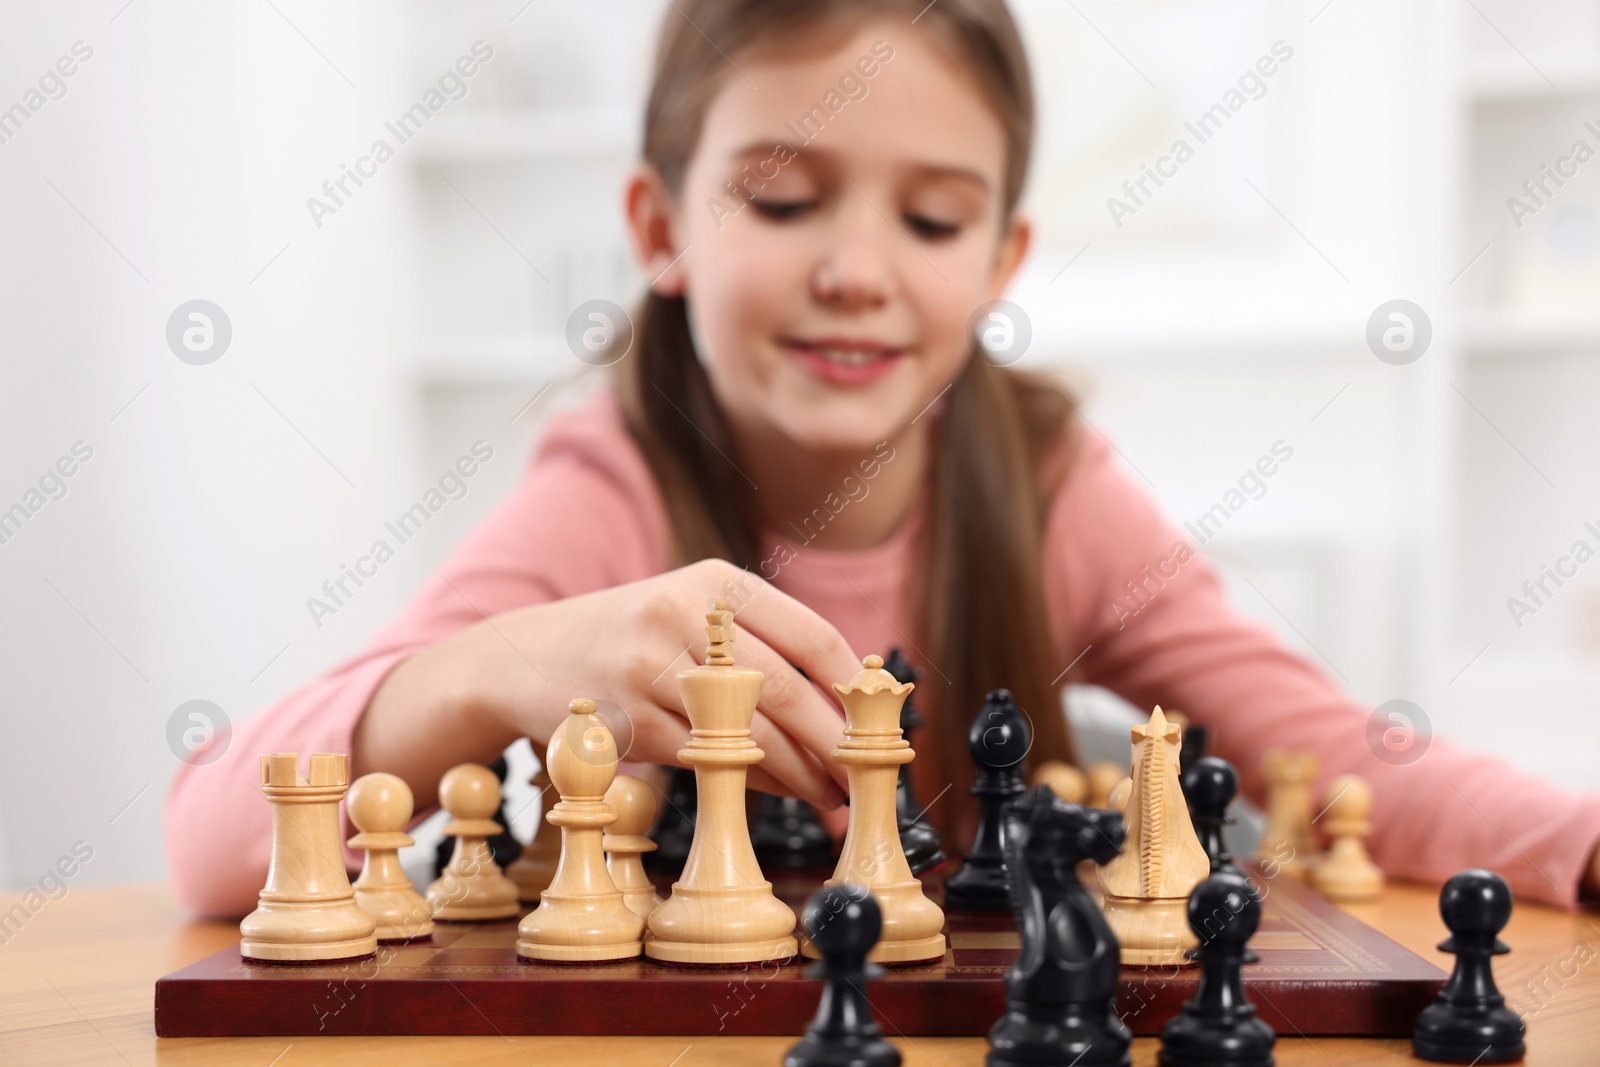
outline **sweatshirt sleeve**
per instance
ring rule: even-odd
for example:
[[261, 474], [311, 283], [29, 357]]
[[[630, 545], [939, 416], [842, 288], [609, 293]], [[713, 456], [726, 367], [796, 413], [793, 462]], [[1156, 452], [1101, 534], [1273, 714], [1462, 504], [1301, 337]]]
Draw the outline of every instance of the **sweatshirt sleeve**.
[[267, 753], [298, 752], [303, 764], [311, 751], [350, 753], [354, 728], [380, 682], [404, 658], [487, 616], [636, 580], [666, 569], [666, 517], [647, 467], [625, 430], [613, 394], [606, 393], [554, 418], [515, 488], [459, 545], [396, 619], [382, 629], [365, 652], [233, 726], [224, 755], [210, 764], [183, 764], [170, 784], [166, 812], [166, 849], [169, 874], [180, 901], [196, 914], [237, 917], [251, 910], [265, 881], [271, 842], [271, 807], [259, 791], [259, 756]]
[[1283, 644], [1271, 630], [1241, 616], [1227, 601], [1216, 573], [1191, 540], [1164, 518], [1151, 498], [1115, 461], [1107, 440], [1087, 434], [1051, 507], [1045, 535], [1046, 587], [1066, 663], [1081, 655], [1077, 679], [1108, 688], [1144, 710], [1160, 704], [1210, 728], [1213, 751], [1236, 765], [1244, 793], [1260, 804], [1263, 798], [1262, 755], [1273, 748], [1316, 752], [1320, 767], [1314, 795], [1322, 799], [1333, 776], [1356, 773], [1371, 783], [1375, 796], [1369, 847], [1375, 860], [1390, 876], [1439, 883], [1465, 867], [1485, 867], [1500, 873], [1521, 898], [1574, 907], [1582, 876], [1600, 838], [1600, 794], [1576, 794], [1516, 768], [1502, 757], [1464, 751], [1437, 735], [1417, 759], [1379, 758], [1386, 721], [1373, 722], [1375, 711], [1342, 692], [1317, 666]]

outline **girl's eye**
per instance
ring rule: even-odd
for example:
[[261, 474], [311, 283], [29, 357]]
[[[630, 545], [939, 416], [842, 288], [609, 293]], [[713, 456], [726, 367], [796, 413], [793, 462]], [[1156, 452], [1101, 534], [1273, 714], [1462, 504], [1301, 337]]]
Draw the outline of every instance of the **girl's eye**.
[[938, 240], [956, 236], [961, 230], [960, 224], [944, 222], [923, 216], [908, 214], [903, 217], [908, 225], [920, 236], [926, 239]]
[[750, 203], [763, 216], [776, 221], [789, 221], [800, 217], [809, 210], [816, 206], [816, 202], [807, 200], [781, 201], [752, 199]]

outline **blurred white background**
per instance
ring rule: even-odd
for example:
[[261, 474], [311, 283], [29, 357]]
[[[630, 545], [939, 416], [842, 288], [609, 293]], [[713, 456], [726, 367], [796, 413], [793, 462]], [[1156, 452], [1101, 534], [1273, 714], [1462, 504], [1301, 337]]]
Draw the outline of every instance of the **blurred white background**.
[[[236, 721], [356, 651], [517, 475], [542, 419], [587, 386], [540, 391], [578, 368], [560, 336], [570, 309], [593, 296], [631, 304], [643, 287], [621, 240], [619, 182], [635, 151], [659, 0], [434, 4], [109, 0], [78, 5], [6, 4], [0, 48], [0, 501], [1, 523], [0, 885], [31, 883], [79, 838], [95, 847], [82, 881], [160, 878], [162, 795], [175, 767], [168, 722], [185, 701], [210, 700]], [[1600, 393], [1600, 158], [1531, 201], [1521, 187], [1583, 143], [1600, 153], [1600, 2], [1300, 0], [1014, 2], [1028, 39], [1042, 108], [1027, 205], [1042, 236], [1013, 297], [1034, 320], [1031, 362], [1075, 367], [1095, 421], [1178, 521], [1195, 521], [1280, 439], [1295, 456], [1203, 549], [1225, 571], [1238, 599], [1374, 705], [1400, 697], [1422, 706], [1436, 730], [1577, 787], [1592, 787], [1600, 739], [1600, 560], [1584, 566], [1518, 627], [1506, 604], [1581, 539], [1600, 548], [1600, 481], [1591, 416]], [[469, 487], [320, 627], [306, 604], [479, 439], [496, 455]], [[1293, 53], [1146, 203], [1116, 223], [1106, 203], [1166, 151], [1278, 41]], [[343, 173], [480, 40], [493, 56], [334, 212], [315, 219], [306, 202]], [[1380, 362], [1365, 340], [1369, 316], [1392, 299], [1414, 301], [1431, 320], [1432, 344], [1409, 366]], [[180, 361], [166, 341], [173, 311], [197, 298], [221, 307], [233, 331], [226, 352], [205, 366]], [[93, 454], [58, 483], [46, 473], [77, 445]]]

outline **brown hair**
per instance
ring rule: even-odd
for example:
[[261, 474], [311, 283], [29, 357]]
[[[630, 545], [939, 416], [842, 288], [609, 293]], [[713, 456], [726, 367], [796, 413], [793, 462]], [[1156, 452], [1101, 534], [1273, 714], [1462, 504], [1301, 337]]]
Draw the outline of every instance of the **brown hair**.
[[[968, 842], [974, 815], [965, 788], [973, 778], [966, 734], [989, 689], [1008, 687], [1030, 718], [1035, 740], [1030, 761], [1073, 758], [1057, 686], [1059, 667], [1041, 582], [1042, 526], [1072, 419], [1073, 401], [1055, 381], [994, 364], [978, 345], [944, 398], [928, 476], [929, 507], [916, 557], [912, 641], [925, 654], [919, 706], [929, 720], [913, 767], [925, 802], [949, 782], [951, 794], [927, 813], [945, 832], [947, 849]], [[1025, 51], [1003, 0], [941, 0], [935, 5], [899, 0], [677, 0], [665, 16], [645, 118], [642, 156], [677, 196], [709, 103], [730, 69], [728, 58], [756, 45], [809, 43], [886, 13], [905, 16], [908, 26], [941, 34], [941, 45], [966, 62], [1004, 128], [1007, 157], [1002, 219], [1010, 219], [1022, 192], [1033, 136], [1033, 100]], [[760, 522], [746, 482], [721, 454], [734, 454], [731, 433], [693, 346], [684, 299], [649, 293], [638, 310], [633, 351], [615, 368], [628, 428], [646, 456], [665, 500], [678, 565], [714, 556], [756, 570], [760, 564]]]

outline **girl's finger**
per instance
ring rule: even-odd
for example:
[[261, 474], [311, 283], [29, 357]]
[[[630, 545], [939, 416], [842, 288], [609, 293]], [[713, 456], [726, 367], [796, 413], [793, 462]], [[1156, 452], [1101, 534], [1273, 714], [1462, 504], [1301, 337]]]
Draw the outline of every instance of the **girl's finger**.
[[758, 765], [754, 765], [749, 768], [747, 781], [749, 788], [765, 793], [780, 796], [791, 797], [795, 795], [794, 791], [764, 770]]
[[798, 669], [824, 689], [834, 682], [847, 683], [861, 668], [861, 660], [834, 626], [809, 607], [754, 575], [748, 575], [757, 584], [735, 614], [735, 621], [742, 628], [754, 634], [787, 664]]
[[[762, 671], [766, 675], [758, 707], [780, 728], [814, 756], [829, 776], [843, 789], [849, 783], [845, 768], [831, 759], [830, 755], [843, 736], [844, 722], [842, 711], [834, 700], [801, 674], [764, 642], [760, 636], [747, 632], [736, 645], [736, 660]], [[848, 681], [852, 673], [842, 676]]]
[[790, 737], [759, 711], [752, 721], [752, 738], [765, 754], [761, 767], [788, 787], [792, 794], [823, 810], [837, 807], [843, 801], [844, 790], [835, 784], [826, 770]]
[[636, 706], [640, 709], [633, 717], [634, 744], [626, 759], [665, 765], [677, 765], [676, 753], [690, 741], [689, 723], [681, 713], [669, 708], [660, 707], [650, 701], [639, 701]]
[[[765, 754], [761, 767], [772, 778], [781, 783], [786, 794], [799, 797], [824, 810], [836, 807], [842, 802], [847, 781], [844, 770], [825, 757], [820, 761], [805, 750], [807, 746], [785, 730], [761, 710], [756, 710], [751, 723], [752, 738]], [[651, 705], [679, 719], [687, 745], [688, 720], [673, 672], [663, 671], [645, 694]], [[813, 730], [815, 736], [828, 738], [826, 751], [830, 752], [842, 734], [842, 720], [811, 691], [818, 711], [834, 724], [833, 730]], [[757, 649], [758, 642], [750, 641], [735, 653], [736, 661], [749, 665], [748, 659]], [[780, 665], [771, 651], [763, 647], [759, 651], [771, 665]], [[806, 690], [811, 688], [791, 670], [784, 667]], [[771, 674], [763, 684], [763, 695], [771, 683]]]
[[[752, 765], [748, 771], [747, 783], [749, 788], [764, 793], [786, 797], [795, 797], [795, 791], [763, 769], [760, 765]], [[664, 794], [660, 794], [657, 799], [658, 812], [667, 806]], [[668, 762], [662, 766], [678, 767], [676, 763]]]

